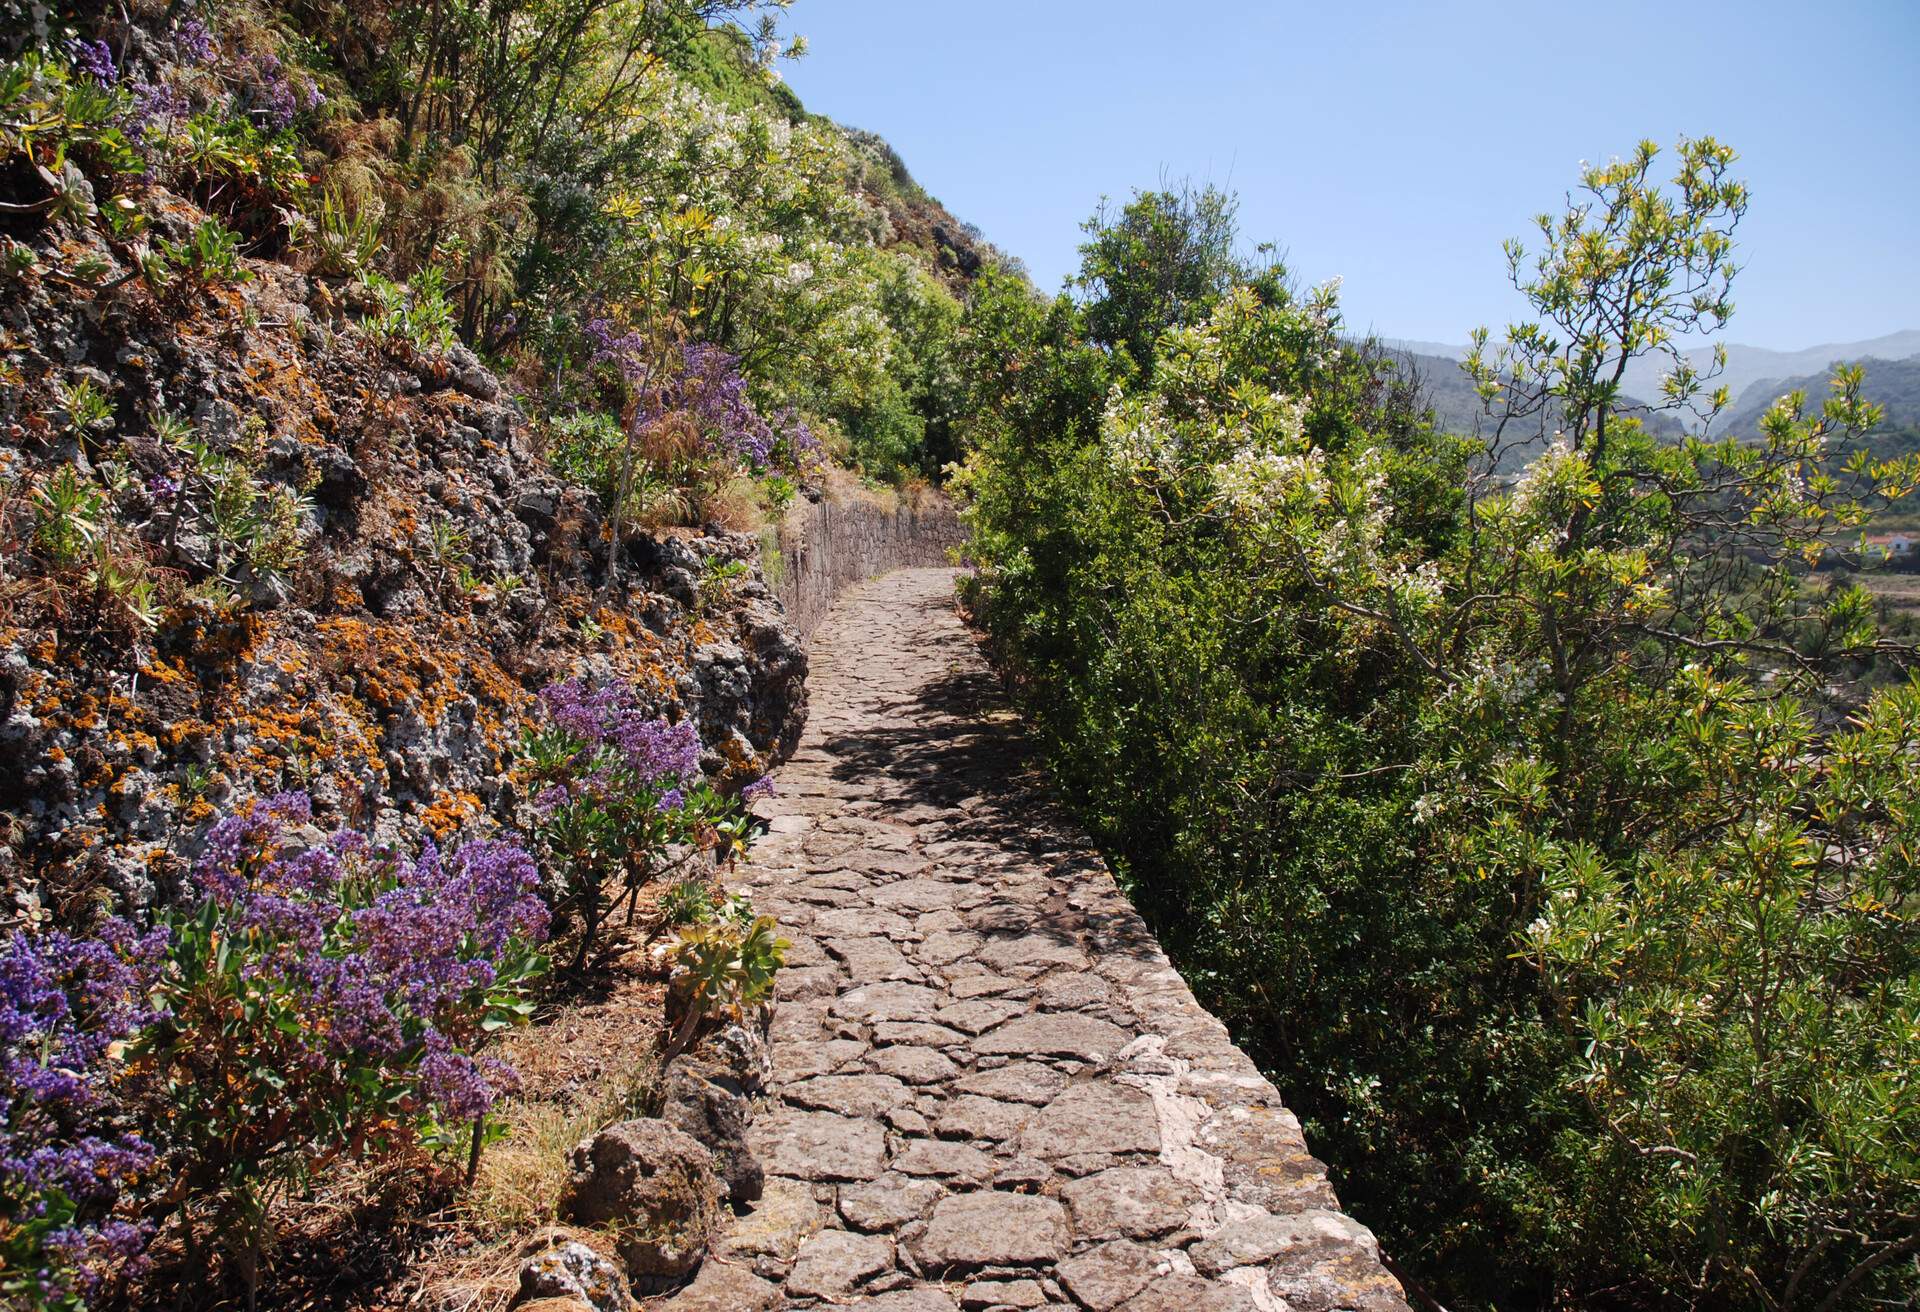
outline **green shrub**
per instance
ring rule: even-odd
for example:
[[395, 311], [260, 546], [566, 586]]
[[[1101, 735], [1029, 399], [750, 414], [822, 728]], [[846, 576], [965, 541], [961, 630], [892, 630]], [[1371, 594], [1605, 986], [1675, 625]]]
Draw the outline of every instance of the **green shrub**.
[[400, 347], [416, 351], [445, 351], [455, 343], [455, 316], [446, 296], [444, 277], [436, 266], [421, 270], [407, 285], [397, 283], [370, 269], [362, 269], [359, 280], [378, 308], [361, 322], [361, 330], [376, 342], [390, 349]]
[[669, 1017], [674, 1029], [667, 1046], [669, 1053], [685, 1050], [704, 1024], [720, 1018], [736, 1018], [771, 997], [775, 977], [791, 944], [778, 936], [776, 922], [769, 916], [755, 916], [743, 902], [733, 899], [719, 915], [681, 930], [670, 952]]
[[[1192, 238], [1150, 197], [1093, 229], [1080, 301], [1045, 305], [988, 283], [959, 334], [970, 382], [969, 454], [957, 478], [983, 571], [976, 598], [1056, 768], [1189, 978], [1284, 1089], [1353, 1207], [1418, 1284], [1448, 1306], [1876, 1307], [1913, 1291], [1920, 1196], [1915, 1071], [1915, 810], [1898, 782], [1913, 767], [1915, 689], [1854, 683], [1869, 660], [1912, 666], [1916, 653], [1880, 638], [1859, 590], [1808, 588], [1805, 561], [1920, 480], [1920, 462], [1826, 459], [1877, 419], [1846, 369], [1818, 414], [1786, 402], [1744, 440], [1656, 442], [1611, 390], [1619, 341], [1668, 357], [1671, 402], [1710, 412], [1725, 401], [1671, 346], [1725, 320], [1732, 231], [1748, 203], [1723, 146], [1683, 141], [1674, 183], [1654, 179], [1652, 147], [1583, 175], [1583, 199], [1542, 224], [1542, 252], [1511, 251], [1515, 280], [1541, 319], [1467, 362], [1491, 409], [1492, 448], [1437, 435], [1376, 350], [1343, 338], [1332, 288], [1295, 293], [1274, 270], [1237, 289], [1206, 273], [1232, 242], [1209, 221]], [[1547, 451], [1516, 480], [1497, 475], [1499, 444], [1526, 435]], [[1804, 706], [1838, 697], [1859, 728], [1822, 737]]]
[[216, 286], [248, 281], [252, 275], [240, 264], [239, 235], [215, 218], [209, 218], [196, 225], [185, 241], [164, 243], [162, 249], [165, 259], [174, 267], [185, 271], [203, 285]]
[[111, 510], [104, 490], [83, 476], [74, 465], [63, 465], [43, 484], [32, 489], [30, 496], [35, 518], [34, 541], [55, 568], [71, 567], [88, 558], [107, 530]]

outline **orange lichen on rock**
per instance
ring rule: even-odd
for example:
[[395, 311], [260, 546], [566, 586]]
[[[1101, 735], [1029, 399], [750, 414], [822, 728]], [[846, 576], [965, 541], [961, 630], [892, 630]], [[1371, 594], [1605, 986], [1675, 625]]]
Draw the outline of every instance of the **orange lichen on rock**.
[[469, 792], [457, 792], [442, 795], [422, 811], [420, 817], [422, 823], [437, 840], [443, 840], [460, 830], [468, 820], [484, 813], [485, 805], [479, 795]]

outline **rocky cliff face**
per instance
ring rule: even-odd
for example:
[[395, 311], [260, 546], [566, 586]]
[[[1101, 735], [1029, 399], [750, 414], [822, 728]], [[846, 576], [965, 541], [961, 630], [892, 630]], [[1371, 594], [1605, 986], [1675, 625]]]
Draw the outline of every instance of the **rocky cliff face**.
[[[241, 260], [244, 281], [179, 277], [158, 292], [133, 273], [134, 252], [83, 228], [26, 225], [11, 235], [40, 258], [0, 277], [0, 788], [0, 920], [97, 895], [138, 905], [178, 890], [209, 818], [251, 797], [296, 787], [312, 793], [319, 819], [390, 837], [422, 831], [441, 836], [513, 821], [522, 803], [511, 774], [514, 746], [545, 683], [577, 673], [626, 679], [641, 689], [656, 711], [698, 722], [710, 772], [737, 787], [792, 747], [804, 718], [805, 654], [759, 575], [752, 537], [690, 530], [628, 535], [619, 587], [607, 586], [608, 531], [595, 500], [549, 473], [526, 418], [474, 355], [367, 332], [361, 289], [266, 261]], [[162, 219], [183, 240], [200, 216], [181, 200]]]

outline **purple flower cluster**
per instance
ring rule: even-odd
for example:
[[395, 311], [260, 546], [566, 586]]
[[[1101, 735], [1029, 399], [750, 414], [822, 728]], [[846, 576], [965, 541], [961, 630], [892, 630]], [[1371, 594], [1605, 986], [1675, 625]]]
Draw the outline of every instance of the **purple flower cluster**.
[[89, 41], [76, 40], [69, 46], [74, 65], [84, 74], [92, 78], [102, 86], [111, 86], [117, 79], [118, 73], [111, 50], [104, 40]]
[[645, 360], [645, 339], [636, 329], [617, 334], [613, 322], [605, 317], [593, 317], [586, 322], [583, 331], [591, 350], [590, 361], [595, 364], [610, 363], [616, 367], [629, 384], [637, 386], [643, 383], [649, 373]]
[[184, 93], [167, 83], [139, 80], [130, 84], [131, 103], [123, 116], [126, 128], [133, 140], [142, 141], [157, 124], [164, 130], [187, 118], [191, 112], [190, 102]]
[[540, 695], [552, 723], [582, 743], [589, 754], [607, 748], [617, 753], [623, 765], [642, 786], [685, 781], [698, 772], [701, 747], [698, 732], [690, 722], [670, 723], [666, 718], [649, 716], [636, 705], [631, 688], [616, 682], [592, 684], [582, 679], [571, 679], [547, 686]]
[[270, 125], [283, 130], [291, 124], [297, 111], [297, 105], [292, 84], [284, 77], [278, 57], [269, 54], [256, 57], [254, 63], [258, 79], [252, 87], [252, 97], [256, 109]]
[[[681, 348], [679, 366], [646, 395], [637, 423], [643, 427], [679, 413], [688, 416], [701, 432], [707, 452], [759, 472], [776, 463], [799, 469], [821, 450], [818, 439], [791, 408], [771, 424], [760, 414], [748, 393], [739, 356], [711, 343], [691, 342]], [[587, 319], [582, 329], [593, 364], [613, 364], [631, 387], [644, 388], [655, 378], [647, 363], [646, 340], [638, 330], [619, 332], [610, 317], [598, 316]]]
[[503, 961], [520, 946], [545, 941], [550, 913], [538, 895], [539, 873], [530, 856], [511, 843], [471, 841], [444, 858], [431, 842], [411, 863], [372, 848], [361, 835], [342, 831], [303, 847], [288, 830], [311, 819], [310, 801], [301, 793], [279, 795], [213, 827], [195, 878], [249, 948], [244, 971], [313, 1022], [301, 1039], [318, 1059], [347, 1066], [419, 1064], [420, 1087], [445, 1113], [465, 1117], [486, 1109], [499, 1091], [498, 1068], [459, 1050], [472, 1021], [470, 1000], [496, 982]]
[[205, 24], [197, 18], [188, 18], [181, 22], [175, 30], [174, 37], [179, 50], [193, 63], [204, 64], [212, 62], [216, 53], [212, 34]]
[[799, 471], [818, 460], [822, 445], [793, 408], [784, 411], [770, 424], [758, 411], [747, 392], [747, 384], [739, 369], [740, 357], [712, 344], [692, 343], [682, 348], [683, 371], [675, 383], [674, 405], [690, 414], [703, 432], [710, 451], [759, 472], [775, 465]]
[[[72, 1282], [84, 1296], [92, 1296], [108, 1272], [118, 1271], [123, 1278], [147, 1267], [145, 1250], [153, 1235], [152, 1223], [108, 1220], [96, 1224], [64, 1226], [48, 1235], [46, 1248], [56, 1254], [72, 1269], [76, 1278]], [[43, 1293], [51, 1294], [60, 1288], [48, 1270], [43, 1278]]]
[[255, 75], [250, 95], [256, 111], [272, 126], [280, 130], [290, 126], [297, 112], [315, 110], [326, 100], [315, 81], [303, 73], [291, 78], [282, 61], [272, 53], [255, 55], [251, 61]]
[[746, 383], [738, 368], [740, 357], [708, 343], [691, 343], [683, 348], [683, 372], [678, 385], [684, 407], [695, 417], [715, 452], [757, 469], [766, 466], [777, 437], [747, 396]]
[[775, 785], [771, 776], [763, 776], [747, 785], [740, 793], [741, 801], [750, 802], [774, 795]]
[[123, 920], [109, 919], [92, 937], [78, 938], [57, 931], [31, 938], [18, 932], [0, 948], [0, 1231], [48, 1224], [51, 1206], [61, 1206], [58, 1217], [81, 1216], [42, 1234], [46, 1256], [59, 1262], [40, 1271], [42, 1292], [51, 1301], [77, 1281], [83, 1291], [104, 1265], [136, 1256], [148, 1237], [145, 1228], [103, 1217], [126, 1183], [154, 1162], [154, 1151], [139, 1135], [113, 1128], [109, 1092], [115, 1071], [112, 1049], [156, 1018], [147, 1000], [167, 941], [163, 930], [142, 936]]
[[422, 1090], [449, 1121], [471, 1121], [488, 1112], [497, 1098], [519, 1087], [517, 1073], [505, 1063], [490, 1057], [477, 1057], [454, 1050], [442, 1035], [429, 1036], [426, 1054], [419, 1066]]
[[783, 449], [776, 449], [776, 457], [793, 469], [802, 470], [823, 458], [824, 448], [821, 441], [795, 409], [789, 407], [775, 418], [774, 425], [781, 435]]
[[16, 932], [0, 957], [0, 1178], [31, 1191], [58, 1189], [76, 1202], [99, 1201], [150, 1160], [150, 1149], [135, 1136], [112, 1136], [89, 1124], [104, 1104], [111, 1063], [105, 1059], [111, 1047], [153, 1019], [146, 996], [165, 943], [164, 932], [142, 936], [123, 920], [111, 919], [93, 937], [77, 938], [56, 931], [32, 938]]

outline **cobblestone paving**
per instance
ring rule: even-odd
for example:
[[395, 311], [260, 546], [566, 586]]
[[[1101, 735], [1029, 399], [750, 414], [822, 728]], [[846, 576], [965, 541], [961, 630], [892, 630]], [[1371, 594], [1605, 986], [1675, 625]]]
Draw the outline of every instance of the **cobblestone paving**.
[[799, 752], [778, 772], [772, 827], [740, 885], [792, 940], [774, 1023], [775, 1092], [749, 1134], [769, 1177], [765, 1200], [723, 1235], [700, 1280], [670, 1307], [732, 1309], [842, 1305], [878, 1312], [1065, 1306], [1131, 1312], [1404, 1310], [1399, 1287], [1380, 1265], [1372, 1234], [1344, 1215], [1279, 1096], [1192, 996], [1088, 843], [1045, 794], [1012, 713], [953, 610], [953, 571], [916, 568], [869, 581], [838, 606], [813, 640], [809, 724]]

